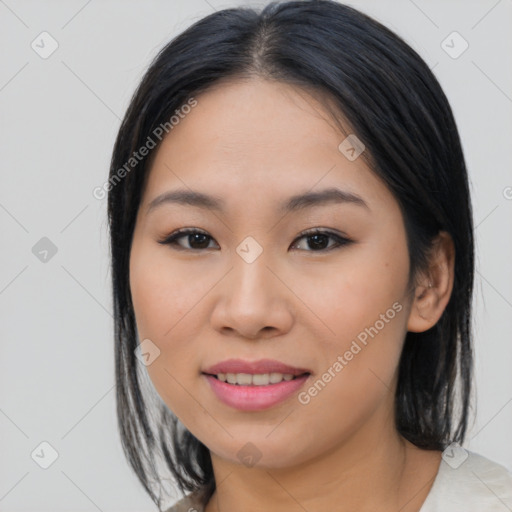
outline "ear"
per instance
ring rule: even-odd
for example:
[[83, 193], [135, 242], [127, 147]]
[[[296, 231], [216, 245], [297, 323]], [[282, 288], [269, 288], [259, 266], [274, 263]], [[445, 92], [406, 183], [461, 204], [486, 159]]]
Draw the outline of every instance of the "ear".
[[444, 311], [449, 301], [453, 287], [454, 275], [455, 250], [452, 238], [447, 232], [441, 231], [434, 241], [431, 250], [429, 261], [429, 267], [423, 274], [414, 291], [414, 297], [408, 321], [407, 330], [413, 332], [424, 332], [435, 325]]

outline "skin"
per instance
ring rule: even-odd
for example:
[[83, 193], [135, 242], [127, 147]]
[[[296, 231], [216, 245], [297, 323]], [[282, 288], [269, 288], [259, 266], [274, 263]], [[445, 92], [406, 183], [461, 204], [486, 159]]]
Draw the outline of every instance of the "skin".
[[[337, 148], [345, 138], [317, 99], [300, 88], [256, 78], [243, 81], [225, 81], [197, 97], [198, 104], [167, 136], [155, 154], [138, 213], [130, 257], [130, 283], [140, 341], [149, 337], [161, 353], [147, 368], [153, 384], [165, 403], [211, 452], [217, 488], [205, 511], [260, 511], [418, 511], [430, 489], [440, 463], [440, 452], [421, 450], [401, 437], [394, 426], [393, 405], [399, 359], [406, 331], [422, 332], [435, 324], [448, 303], [453, 284], [453, 245], [448, 235], [441, 234], [433, 252], [430, 270], [419, 276], [412, 292], [408, 286], [409, 258], [403, 219], [396, 199], [360, 157], [350, 162]], [[270, 358], [311, 371], [305, 390], [349, 349], [353, 340], [397, 302], [403, 307], [306, 406], [293, 397], [265, 411], [241, 412], [219, 402], [200, 371], [229, 357], [250, 360]], [[330, 187], [351, 191], [363, 199], [368, 208], [352, 203], [325, 203], [283, 215], [277, 209], [289, 196]], [[190, 189], [221, 197], [227, 204], [223, 213], [188, 205], [166, 203], [147, 212], [149, 203], [162, 193], [180, 188]], [[328, 229], [353, 241], [332, 250], [316, 249], [309, 237], [298, 238], [303, 230], [314, 228]], [[183, 249], [157, 243], [179, 228], [198, 228], [212, 237], [201, 244], [186, 236], [177, 242]], [[258, 258], [249, 265], [235, 249], [249, 235], [264, 249]], [[244, 466], [236, 453], [250, 441], [262, 456], [253, 467]], [[323, 247], [336, 245], [335, 240], [327, 238]]]

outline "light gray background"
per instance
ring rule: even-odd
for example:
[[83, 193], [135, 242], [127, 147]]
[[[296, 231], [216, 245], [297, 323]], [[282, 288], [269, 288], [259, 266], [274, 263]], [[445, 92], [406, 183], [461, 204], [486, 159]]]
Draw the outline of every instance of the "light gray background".
[[[131, 94], [153, 56], [170, 38], [198, 19], [220, 8], [257, 2], [222, 2], [214, 0], [136, 1], [0, 1], [0, 38], [3, 59], [0, 68], [1, 170], [0, 207], [1, 239], [0, 309], [1, 313], [0, 411], [0, 511], [100, 510], [105, 511], [156, 510], [123, 458], [115, 420], [113, 352], [106, 202], [95, 199], [91, 191], [106, 180], [113, 141]], [[467, 447], [512, 468], [512, 272], [512, 150], [512, 0], [450, 1], [440, 0], [358, 1], [350, 3], [380, 20], [407, 40], [434, 70], [452, 104], [463, 141], [472, 185], [477, 245], [477, 263], [475, 305], [477, 412]], [[50, 442], [60, 456], [47, 470], [41, 469], [30, 456], [42, 441]], [[48, 31], [60, 46], [48, 59], [42, 59], [30, 46], [42, 31]], [[440, 43], [455, 30], [469, 43], [469, 48], [457, 59], [450, 58]], [[47, 237], [57, 246], [58, 252], [44, 264], [31, 251], [40, 238]]]

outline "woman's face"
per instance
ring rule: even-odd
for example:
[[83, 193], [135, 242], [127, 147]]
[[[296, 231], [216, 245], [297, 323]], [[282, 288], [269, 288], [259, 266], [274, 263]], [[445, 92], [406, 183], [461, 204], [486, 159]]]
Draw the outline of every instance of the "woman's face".
[[[197, 105], [174, 126], [155, 155], [138, 214], [130, 256], [130, 283], [139, 337], [153, 355], [147, 368], [157, 392], [182, 423], [218, 457], [237, 463], [267, 467], [288, 467], [333, 451], [349, 441], [363, 445], [370, 438], [377, 442], [392, 424], [394, 392], [398, 364], [411, 306], [407, 291], [409, 262], [404, 225], [398, 203], [380, 180], [371, 172], [350, 144], [336, 128], [320, 104], [304, 91], [281, 83], [253, 80], [225, 83], [197, 97]], [[206, 195], [211, 203], [188, 200], [158, 200], [164, 194], [178, 191]], [[200, 233], [183, 235], [172, 244], [158, 243], [184, 227]], [[301, 234], [307, 230], [322, 231], [318, 236]], [[322, 198], [325, 190], [340, 191]], [[290, 201], [301, 194], [312, 197]]]

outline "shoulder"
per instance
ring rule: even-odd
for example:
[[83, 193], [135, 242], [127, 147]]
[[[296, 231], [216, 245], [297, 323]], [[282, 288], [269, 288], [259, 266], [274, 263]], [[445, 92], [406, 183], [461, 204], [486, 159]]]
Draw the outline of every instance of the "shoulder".
[[[459, 447], [452, 449], [448, 448], [443, 455], [436, 478], [428, 496], [419, 512], [501, 512], [505, 510], [512, 510], [512, 473], [505, 467], [478, 454]], [[204, 508], [200, 502], [198, 493], [190, 493], [164, 512], [204, 512]]]
[[505, 510], [512, 510], [512, 473], [505, 467], [474, 452], [468, 451], [458, 446], [454, 446], [454, 448], [448, 447], [443, 454], [436, 478], [429, 494], [419, 512], [482, 512], [497, 512]]
[[171, 507], [164, 512], [204, 512], [204, 508], [199, 498], [199, 493], [191, 493], [180, 500]]

